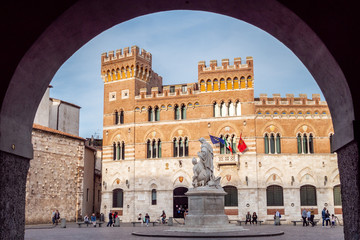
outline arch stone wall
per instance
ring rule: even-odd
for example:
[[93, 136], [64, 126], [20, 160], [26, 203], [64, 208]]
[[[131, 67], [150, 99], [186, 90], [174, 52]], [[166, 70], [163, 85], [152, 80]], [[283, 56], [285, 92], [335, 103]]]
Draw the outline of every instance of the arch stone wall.
[[[355, 94], [357, 81], [356, 60], [359, 39], [352, 31], [358, 23], [355, 7], [350, 3], [339, 5], [330, 2], [324, 10], [323, 4], [306, 1], [272, 1], [261, 0], [255, 1], [219, 0], [211, 1], [203, 0], [193, 1], [141, 0], [124, 2], [107, 0], [73, 1], [69, 0], [51, 4], [37, 3], [22, 4], [20, 9], [16, 6], [18, 17], [3, 30], [10, 33], [3, 39], [4, 55], [7, 55], [0, 96], [2, 102], [0, 112], [0, 159], [1, 193], [0, 208], [4, 209], [0, 214], [1, 231], [0, 238], [13, 239], [20, 239], [24, 237], [24, 222], [23, 215], [25, 203], [25, 181], [29, 164], [27, 160], [32, 158], [31, 129], [37, 107], [54, 74], [67, 59], [84, 44], [103, 31], [117, 24], [138, 16], [161, 11], [183, 9], [208, 11], [222, 14], [246, 21], [270, 33], [293, 51], [305, 65], [316, 80], [322, 90], [332, 114], [335, 134], [334, 144], [339, 156], [339, 170], [341, 178], [345, 225], [345, 239], [358, 239], [360, 219], [359, 180], [359, 141], [360, 94]], [[3, 8], [5, 13], [2, 17], [2, 21], [7, 23], [14, 6], [10, 3]], [[11, 194], [14, 190], [18, 194]], [[348, 26], [345, 29], [341, 24]]]

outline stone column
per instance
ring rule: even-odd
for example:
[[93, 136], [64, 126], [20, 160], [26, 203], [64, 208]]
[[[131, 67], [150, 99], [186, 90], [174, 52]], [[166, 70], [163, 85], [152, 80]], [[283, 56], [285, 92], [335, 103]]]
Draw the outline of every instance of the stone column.
[[28, 159], [0, 151], [0, 191], [1, 195], [0, 200], [0, 239], [15, 240], [24, 239], [25, 217], [25, 194], [27, 174], [30, 164], [29, 159]]
[[[342, 206], [343, 212], [344, 232], [346, 240], [356, 240], [360, 239], [360, 191], [359, 154], [359, 141], [353, 141], [348, 144], [344, 146], [336, 151], [338, 155], [338, 165], [340, 176], [341, 188]], [[359, 138], [360, 136], [356, 136]]]

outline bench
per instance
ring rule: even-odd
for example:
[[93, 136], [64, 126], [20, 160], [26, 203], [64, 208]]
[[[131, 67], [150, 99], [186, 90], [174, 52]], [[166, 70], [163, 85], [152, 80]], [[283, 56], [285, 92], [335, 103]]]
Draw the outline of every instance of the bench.
[[[131, 222], [133, 226], [134, 228], [136, 224], [137, 223], [141, 224], [141, 222], [137, 221], [135, 222]], [[159, 223], [157, 222], [149, 222], [150, 225], [152, 223], [153, 225], [154, 227], [156, 223]], [[142, 224], [147, 224], [145, 222]]]
[[[293, 220], [295, 221], [290, 221], [292, 222], [295, 227], [296, 225], [296, 223], [303, 223], [303, 220]], [[316, 224], [321, 220], [319, 219], [314, 219], [314, 221], [313, 219], [314, 225], [318, 225]], [[308, 221], [307, 222], [308, 224]]]
[[[267, 219], [264, 221], [269, 222], [270, 221], [274, 223], [275, 221], [275, 219]], [[281, 222], [286, 221], [286, 219], [278, 219], [280, 220], [280, 224], [281, 226]]]
[[[82, 222], [77, 222], [79, 228], [81, 228], [82, 225], [86, 225], [88, 228], [89, 225], [93, 225], [93, 223], [89, 222], [88, 223]], [[96, 222], [96, 223], [100, 228], [104, 222]]]
[[[247, 224], [246, 220], [236, 220], [239, 225], [241, 226], [243, 222], [244, 223]], [[261, 220], [256, 221], [260, 224], [258, 225], [261, 225], [263, 221]], [[252, 223], [253, 222], [249, 222], [251, 226]]]

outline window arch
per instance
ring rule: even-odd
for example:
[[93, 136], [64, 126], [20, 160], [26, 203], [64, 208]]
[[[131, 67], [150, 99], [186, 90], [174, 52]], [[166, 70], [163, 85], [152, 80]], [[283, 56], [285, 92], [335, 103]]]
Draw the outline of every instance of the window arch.
[[283, 199], [283, 189], [281, 186], [275, 185], [270, 185], [272, 186], [268, 186], [266, 190], [267, 202], [267, 206], [284, 206]]
[[281, 152], [281, 137], [279, 133], [277, 133], [276, 136], [276, 153], [280, 154]]
[[157, 146], [156, 141], [154, 138], [152, 141], [152, 158], [156, 158]]
[[300, 187], [300, 196], [301, 206], [316, 206], [317, 204], [316, 192], [316, 188], [313, 186], [309, 185], [305, 185]]
[[119, 124], [119, 115], [117, 110], [115, 110], [114, 115], [114, 124]]
[[162, 156], [162, 155], [161, 140], [159, 139], [157, 143], [158, 147], [157, 150], [158, 148], [158, 158], [161, 158]]
[[221, 78], [220, 81], [220, 90], [225, 90], [225, 79]]
[[205, 87], [205, 82], [206, 81], [202, 80], [200, 82], [200, 90], [201, 92], [205, 92], [206, 86]]
[[125, 144], [126, 143], [122, 142], [121, 151], [121, 159], [124, 160], [125, 160]]
[[159, 138], [158, 140], [154, 139], [148, 139], [146, 143], [146, 158], [161, 158], [161, 141]]
[[231, 101], [229, 101], [228, 106], [228, 116], [235, 116], [235, 110], [234, 103]]
[[303, 153], [308, 153], [308, 142], [307, 135], [305, 132], [303, 135]]
[[189, 144], [188, 139], [189, 138], [185, 137], [184, 142], [184, 155], [187, 156], [189, 155]]
[[120, 116], [119, 115], [120, 120], [120, 124], [124, 124], [124, 112], [122, 109], [119, 114]]
[[264, 138], [264, 144], [265, 154], [269, 154], [269, 137], [267, 133], [265, 133]]
[[[220, 154], [225, 154], [225, 146], [220, 140]], [[219, 138], [223, 139], [223, 137], [221, 134]]]
[[227, 90], [232, 90], [232, 79], [231, 78], [227, 78]]
[[120, 160], [121, 149], [121, 145], [119, 141], [117, 144], [116, 153], [116, 160]]
[[311, 132], [309, 135], [309, 153], [312, 154], [314, 153], [313, 136]]
[[298, 153], [301, 154], [302, 152], [302, 146], [301, 139], [301, 135], [302, 134], [298, 133], [297, 138], [297, 143]]
[[155, 121], [160, 121], [160, 108], [157, 106], [156, 105], [154, 111], [155, 117]]
[[212, 91], [212, 83], [210, 79], [208, 79], [206, 85], [206, 91]]
[[157, 205], [157, 193], [156, 189], [152, 189], [151, 194], [151, 201], [152, 199], [151, 204], [153, 205]]
[[253, 86], [252, 82], [252, 78], [253, 77], [249, 76], [247, 78], [247, 88], [252, 88]]
[[275, 138], [273, 133], [271, 133], [270, 136], [270, 150], [271, 154], [275, 154]]
[[221, 102], [220, 107], [220, 113], [221, 117], [223, 117], [227, 116], [227, 108], [225, 103], [223, 102]]
[[241, 116], [241, 105], [240, 101], [236, 101], [235, 107], [236, 115], [237, 116]]
[[148, 121], [151, 121], [149, 122], [153, 121], [153, 111], [152, 107], [149, 107], [148, 110]]
[[178, 146], [179, 144], [179, 155], [177, 156], [182, 157], [183, 155], [183, 148], [184, 150], [183, 139], [181, 138], [179, 138], [178, 142], [179, 142]]
[[119, 189], [114, 189], [113, 192], [113, 208], [122, 208], [123, 206], [123, 190], [118, 188]]
[[233, 80], [233, 83], [234, 89], [239, 89], [239, 81], [237, 77], [236, 76]]
[[214, 91], [218, 91], [219, 89], [219, 81], [216, 79], [214, 79], [213, 84], [213, 89]]
[[217, 117], [217, 112], [218, 106], [216, 102], [214, 102], [213, 105], [213, 117]]
[[235, 135], [232, 135], [231, 138], [231, 144], [230, 142], [232, 149], [233, 153], [236, 153], [237, 146], [236, 145], [236, 139]]
[[333, 190], [334, 202], [334, 206], [340, 206], [342, 205], [341, 192], [341, 186], [339, 185], [335, 185], [337, 186], [334, 186]]
[[116, 144], [114, 141], [113, 146], [113, 160], [116, 160]]
[[229, 206], [238, 206], [238, 192], [236, 187], [232, 186], [226, 186], [222, 189], [228, 194], [224, 196], [224, 206], [228, 207]]
[[333, 148], [333, 133], [330, 133], [329, 138], [330, 149], [330, 153], [334, 153]]
[[151, 158], [151, 141], [149, 140], [147, 140], [147, 158]]
[[177, 140], [175, 137], [173, 140], [173, 157], [177, 157], [178, 155], [178, 146], [177, 143], [178, 145]]
[[246, 88], [245, 77], [242, 76], [240, 79], [240, 88], [242, 89]]
[[185, 104], [182, 104], [181, 107], [181, 119], [186, 119], [186, 108]]
[[176, 105], [178, 104], [174, 105], [174, 118], [175, 120], [179, 120], [180, 118], [180, 110], [178, 105]]

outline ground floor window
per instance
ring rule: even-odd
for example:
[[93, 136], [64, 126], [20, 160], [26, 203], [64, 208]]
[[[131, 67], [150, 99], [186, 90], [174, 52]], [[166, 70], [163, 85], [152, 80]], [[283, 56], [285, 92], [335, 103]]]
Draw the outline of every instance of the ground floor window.
[[341, 194], [341, 189], [340, 185], [336, 185], [338, 186], [334, 186], [333, 190], [334, 200], [334, 205], [336, 206], [340, 206], [342, 205]]
[[283, 188], [280, 186], [276, 185], [272, 185], [272, 186], [267, 187], [266, 193], [267, 197], [267, 206], [284, 206], [283, 199]]
[[113, 208], [122, 208], [123, 206], [123, 190], [121, 189], [114, 189], [113, 192]]
[[300, 188], [300, 198], [301, 206], [313, 206], [317, 205], [316, 192], [316, 188], [313, 186], [309, 185], [305, 185]]
[[224, 189], [224, 191], [228, 194], [224, 196], [225, 198], [225, 206], [238, 206], [238, 195], [237, 188], [233, 186], [225, 186]]

